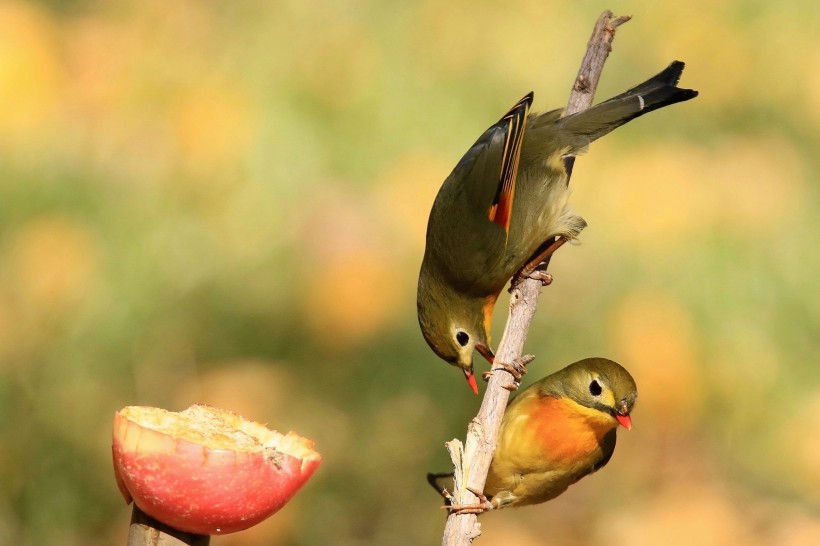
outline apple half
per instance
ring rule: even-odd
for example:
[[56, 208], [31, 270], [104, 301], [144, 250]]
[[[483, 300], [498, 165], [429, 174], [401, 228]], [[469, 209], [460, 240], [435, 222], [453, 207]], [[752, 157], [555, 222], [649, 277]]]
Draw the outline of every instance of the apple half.
[[186, 532], [206, 535], [231, 533], [249, 528], [273, 514], [289, 501], [318, 468], [323, 458], [313, 449], [313, 442], [293, 433], [281, 434], [226, 410], [204, 405], [194, 405], [181, 412], [171, 412], [155, 407], [129, 406], [115, 413], [113, 429], [113, 461], [118, 486], [127, 503], [133, 501], [146, 514], [172, 527]]

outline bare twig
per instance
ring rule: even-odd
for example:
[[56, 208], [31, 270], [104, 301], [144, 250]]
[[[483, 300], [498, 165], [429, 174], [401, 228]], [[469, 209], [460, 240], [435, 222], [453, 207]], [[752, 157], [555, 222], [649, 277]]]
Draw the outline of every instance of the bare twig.
[[588, 108], [592, 105], [595, 91], [605, 62], [611, 50], [611, 45], [618, 27], [630, 20], [631, 16], [614, 17], [611, 11], [607, 10], [599, 18], [596, 23], [580, 68], [573, 85], [565, 115], [569, 115]]
[[[510, 393], [503, 387], [510, 381], [506, 373], [494, 373], [490, 377], [483, 401], [478, 413], [468, 426], [467, 436], [463, 448], [460, 441], [456, 439], [446, 443], [455, 467], [454, 505], [474, 504], [478, 498], [467, 488], [482, 491], [497, 442], [501, 422]], [[611, 49], [611, 44], [617, 27], [628, 21], [630, 17], [615, 17], [608, 9], [598, 19], [589, 42], [586, 53], [572, 89], [566, 113], [575, 113], [591, 106], [604, 63]], [[541, 281], [532, 278], [516, 277], [512, 284], [509, 317], [495, 359], [500, 363], [511, 363], [521, 356], [530, 325], [536, 310], [537, 301], [542, 285]], [[454, 514], [449, 514], [442, 542], [443, 546], [467, 546], [481, 533], [476, 514]]]

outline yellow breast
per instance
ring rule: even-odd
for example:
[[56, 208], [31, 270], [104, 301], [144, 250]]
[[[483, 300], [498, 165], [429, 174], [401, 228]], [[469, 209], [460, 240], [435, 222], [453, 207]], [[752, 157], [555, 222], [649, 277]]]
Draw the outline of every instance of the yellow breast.
[[592, 468], [603, 456], [601, 445], [603, 437], [617, 426], [617, 421], [608, 414], [582, 406], [567, 398], [532, 396], [510, 408], [504, 420], [498, 446], [493, 460], [484, 493], [502, 496], [505, 504], [518, 505], [542, 502], [558, 495]]

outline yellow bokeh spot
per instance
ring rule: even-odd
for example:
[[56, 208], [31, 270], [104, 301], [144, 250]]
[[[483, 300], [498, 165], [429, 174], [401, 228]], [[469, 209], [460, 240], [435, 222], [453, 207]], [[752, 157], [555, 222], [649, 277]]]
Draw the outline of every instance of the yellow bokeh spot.
[[798, 153], [787, 141], [773, 137], [729, 139], [712, 144], [708, 150], [681, 143], [669, 142], [662, 145], [643, 146], [638, 150], [616, 149], [605, 146], [596, 149], [578, 165], [573, 202], [574, 208], [590, 220], [591, 227], [604, 226], [614, 241], [625, 246], [664, 253], [687, 244], [687, 240], [705, 235], [719, 229], [749, 238], [784, 231], [805, 195], [804, 165]]
[[643, 146], [638, 150], [602, 148], [593, 150], [589, 157], [583, 157], [579, 166], [575, 194], [573, 198], [574, 208], [590, 219], [591, 227], [603, 226], [615, 241], [630, 247], [637, 245], [668, 251], [669, 243], [706, 229], [713, 223], [716, 212], [718, 189], [710, 185], [706, 177], [707, 170], [699, 149], [682, 143], [666, 143], [662, 145]]
[[688, 546], [694, 544], [701, 546], [720, 546], [732, 544], [757, 545], [752, 526], [748, 525], [747, 514], [741, 511], [734, 500], [717, 485], [691, 483], [673, 483], [667, 486], [660, 495], [641, 499], [641, 505], [622, 511], [602, 521], [599, 527], [600, 543], [616, 546], [662, 544], [666, 546]]
[[805, 194], [804, 172], [801, 158], [790, 144], [774, 136], [755, 139], [750, 138], [728, 140], [716, 148], [711, 156], [708, 169], [710, 182], [719, 192], [718, 198], [721, 208], [719, 217], [724, 228], [744, 234], [750, 238], [782, 232], [788, 229], [792, 216]]
[[54, 117], [59, 97], [59, 87], [61, 79], [61, 68], [58, 63], [54, 32], [51, 22], [46, 14], [32, 4], [4, 3], [0, 5], [0, 106], [0, 140], [16, 140], [39, 129]]
[[686, 310], [667, 293], [647, 289], [631, 293], [617, 305], [612, 315], [610, 328], [615, 353], [619, 355], [620, 363], [632, 373], [638, 386], [639, 396], [638, 407], [642, 418], [656, 423], [690, 425], [700, 409], [702, 397], [702, 382], [696, 360], [698, 342], [692, 319]]
[[398, 159], [381, 176], [376, 186], [374, 198], [376, 208], [382, 215], [384, 221], [392, 225], [397, 232], [402, 235], [403, 242], [418, 250], [423, 248], [424, 244], [428, 217], [435, 197], [441, 185], [450, 172], [453, 166], [441, 158], [425, 152], [412, 152]]
[[[443, 3], [432, 0], [420, 2], [414, 15], [409, 41], [417, 46], [425, 61], [419, 64], [420, 70], [429, 72], [437, 80], [455, 77], [485, 78], [496, 77], [508, 86], [509, 100], [513, 102], [545, 80], [549, 95], [539, 95], [539, 109], [545, 104], [555, 107], [563, 106], [577, 68], [577, 59], [567, 55], [556, 54], [555, 44], [570, 43], [576, 39], [574, 21], [577, 14], [560, 3], [518, 2], [513, 10], [504, 3], [457, 0]], [[552, 25], [532, 24], [533, 20], [545, 22], [551, 20], [562, 21], [561, 25]], [[582, 53], [582, 41], [572, 44], [578, 52]]]
[[379, 49], [365, 26], [338, 23], [325, 29], [312, 40], [305, 49], [299, 52], [298, 61], [294, 67], [296, 75], [314, 98], [322, 100], [329, 106], [335, 108], [344, 108], [371, 96], [377, 87], [377, 82], [383, 63]]
[[[428, 62], [424, 64], [424, 68], [447, 74], [461, 74], [482, 57], [487, 46], [484, 29], [491, 28], [498, 16], [499, 6], [495, 8], [491, 5], [460, 0], [444, 3], [433, 0], [425, 0], [418, 9], [412, 29], [415, 35], [411, 41], [424, 47], [431, 57]], [[461, 15], [466, 12], [470, 12], [470, 19], [466, 20]]]
[[306, 310], [309, 322], [315, 332], [314, 341], [332, 347], [342, 347], [354, 345], [367, 339], [386, 327], [386, 322], [391, 322], [396, 313], [398, 296], [395, 278], [396, 274], [374, 248], [362, 248], [351, 252], [332, 256], [318, 265], [311, 273], [311, 278], [324, 280], [313, 284], [307, 293]]
[[[269, 419], [283, 414], [288, 406], [294, 402], [293, 393], [294, 381], [286, 367], [272, 362], [253, 359], [236, 359], [209, 364], [208, 369], [197, 374], [178, 388], [174, 394], [176, 407], [186, 407], [193, 403], [203, 403], [227, 409], [250, 419], [265, 422]], [[276, 429], [277, 423], [270, 423]]]
[[[727, 18], [711, 5], [707, 9], [693, 10], [682, 17], [676, 13], [673, 21], [664, 26], [663, 39], [652, 43], [656, 56], [668, 62], [679, 58], [687, 64], [683, 85], [698, 90], [702, 93], [697, 99], [697, 107], [690, 105], [694, 116], [695, 108], [702, 114], [704, 110], [723, 111], [730, 105], [736, 105], [739, 97], [744, 97], [759, 86], [759, 70], [749, 52], [753, 47], [753, 38], [727, 22]], [[712, 48], [707, 44], [716, 44]]]
[[[554, 537], [545, 536], [538, 525], [526, 519], [522, 520], [509, 518], [495, 518], [492, 525], [481, 528], [481, 544], [488, 546], [507, 546], [511, 545], [522, 546], [556, 546], [561, 544], [561, 538], [565, 538], [562, 534], [562, 530], [556, 530]], [[526, 517], [526, 514], [517, 513], [518, 517]]]
[[816, 515], [812, 517], [806, 514], [801, 513], [785, 519], [778, 517], [778, 523], [772, 539], [768, 544], [775, 544], [779, 546], [803, 546], [815, 544], [820, 544], [820, 519]]
[[820, 429], [820, 388], [815, 388], [814, 392], [800, 395], [797, 408], [792, 417], [784, 422], [779, 431], [779, 439], [773, 443], [781, 448], [779, 455], [783, 463], [782, 468], [786, 471], [782, 481], [790, 481], [792, 486], [805, 494], [812, 495], [814, 500], [820, 500], [818, 493], [820, 489], [820, 437], [814, 432]]
[[820, 127], [820, 45], [817, 45], [810, 56], [807, 64], [800, 72], [800, 76], [806, 79], [806, 90], [804, 94], [805, 101], [808, 103], [809, 113], [813, 119], [815, 128]]
[[399, 268], [396, 251], [391, 248], [392, 240], [381, 231], [376, 216], [359, 195], [347, 195], [327, 185], [314, 193], [316, 199], [305, 207], [309, 212], [297, 243], [301, 255], [305, 260], [304, 285], [304, 311], [315, 334], [311, 341], [332, 348], [352, 347], [366, 341], [393, 322], [399, 312], [406, 312], [410, 301], [399, 301], [409, 292], [402, 279], [407, 279], [407, 273]]
[[197, 172], [208, 172], [212, 169], [238, 162], [246, 151], [252, 136], [252, 120], [248, 99], [240, 89], [234, 87], [214, 85], [202, 85], [194, 88], [180, 98], [173, 112], [173, 121], [181, 158], [187, 167]]
[[63, 29], [65, 44], [63, 52], [70, 77], [66, 82], [65, 94], [82, 121], [90, 121], [96, 119], [107, 119], [102, 116], [128, 115], [124, 104], [133, 91], [132, 87], [139, 76], [133, 61], [135, 42], [133, 29], [125, 25], [118, 25], [102, 17], [87, 17], [77, 21]]
[[22, 226], [12, 237], [7, 259], [10, 276], [8, 280], [13, 294], [19, 298], [26, 311], [38, 316], [55, 314], [65, 310], [66, 306], [77, 302], [86, 296], [98, 274], [99, 260], [99, 250], [97, 242], [88, 228], [73, 218], [53, 215], [37, 218]]

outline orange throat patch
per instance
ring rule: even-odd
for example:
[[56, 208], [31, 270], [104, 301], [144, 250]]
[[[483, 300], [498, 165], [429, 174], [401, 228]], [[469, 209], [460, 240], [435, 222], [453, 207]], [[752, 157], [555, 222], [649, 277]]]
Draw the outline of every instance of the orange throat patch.
[[492, 318], [493, 313], [496, 302], [497, 302], [498, 294], [494, 294], [486, 298], [483, 306], [484, 322], [484, 327], [487, 338], [486, 340], [488, 345], [492, 344], [490, 343], [490, 337]]
[[530, 414], [532, 426], [533, 440], [542, 446], [542, 455], [558, 464], [576, 461], [600, 449], [601, 441], [606, 434], [618, 426], [615, 419], [597, 410], [585, 407], [567, 398], [559, 398], [549, 396], [532, 401], [535, 406]]

